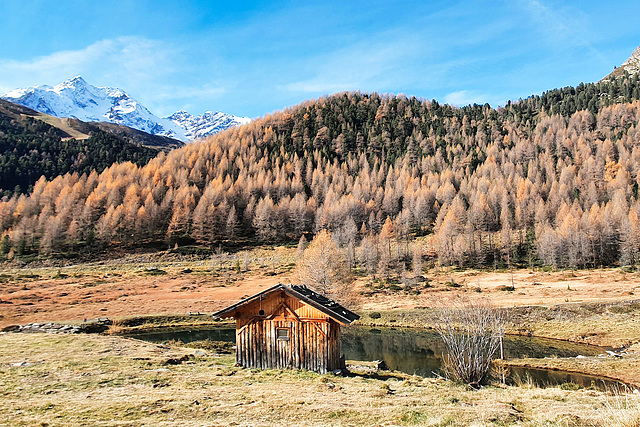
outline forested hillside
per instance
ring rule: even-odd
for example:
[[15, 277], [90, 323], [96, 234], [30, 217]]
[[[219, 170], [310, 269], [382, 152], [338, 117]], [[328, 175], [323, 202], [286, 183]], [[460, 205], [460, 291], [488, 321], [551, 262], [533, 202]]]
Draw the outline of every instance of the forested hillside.
[[[96, 126], [86, 125], [90, 137], [82, 139], [71, 138], [66, 132], [30, 115], [36, 115], [34, 111], [0, 99], [0, 194], [9, 195], [29, 191], [41, 176], [51, 179], [59, 175], [71, 172], [87, 174], [94, 170], [100, 172], [115, 162], [131, 161], [139, 165], [145, 164], [158, 154], [158, 150], [142, 147], [129, 143], [127, 139], [99, 130]], [[81, 121], [77, 125], [84, 125]]]
[[[222, 133], [202, 142], [160, 155], [142, 167], [128, 162], [107, 167], [102, 173], [70, 174], [37, 182], [31, 194], [3, 200], [0, 204], [0, 232], [5, 235], [2, 251], [50, 253], [88, 246], [194, 243], [213, 246], [297, 241], [303, 234], [328, 228], [350, 261], [372, 267], [410, 259], [409, 240], [423, 234], [440, 263], [491, 267], [508, 263], [541, 263], [559, 266], [593, 266], [637, 263], [640, 252], [638, 173], [640, 166], [640, 83], [638, 75], [556, 90], [496, 109], [476, 105], [458, 108], [414, 98], [358, 93], [342, 93], [303, 104]], [[402, 242], [391, 255], [378, 239]]]

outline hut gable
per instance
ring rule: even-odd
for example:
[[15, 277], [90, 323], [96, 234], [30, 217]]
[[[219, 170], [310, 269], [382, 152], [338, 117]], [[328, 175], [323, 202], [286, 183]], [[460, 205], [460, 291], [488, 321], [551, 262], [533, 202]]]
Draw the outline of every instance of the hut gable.
[[262, 368], [303, 368], [323, 373], [340, 368], [339, 327], [347, 325], [360, 317], [339, 304], [301, 285], [288, 285], [278, 284], [213, 314], [214, 318], [227, 318], [232, 317], [236, 319], [236, 361], [240, 366]]
[[290, 285], [278, 284], [213, 314], [214, 318], [237, 318], [243, 314], [251, 316], [275, 316], [280, 314], [284, 317], [291, 316], [307, 319], [327, 320], [332, 319], [344, 326], [358, 319], [358, 315], [348, 310], [337, 303], [317, 293], [303, 285]]

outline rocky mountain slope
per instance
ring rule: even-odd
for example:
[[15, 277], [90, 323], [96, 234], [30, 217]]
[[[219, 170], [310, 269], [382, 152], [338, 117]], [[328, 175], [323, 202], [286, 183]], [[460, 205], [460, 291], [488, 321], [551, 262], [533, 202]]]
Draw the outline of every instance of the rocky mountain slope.
[[244, 117], [239, 117], [221, 112], [214, 112], [208, 111], [201, 115], [194, 116], [186, 111], [180, 110], [167, 118], [182, 128], [186, 130], [185, 135], [189, 140], [192, 140], [209, 136], [231, 127], [248, 123], [251, 119]]
[[618, 77], [623, 75], [625, 71], [632, 75], [637, 74], [640, 70], [640, 47], [636, 48], [629, 58], [620, 66], [615, 68], [613, 72], [609, 74], [606, 78], [614, 77]]

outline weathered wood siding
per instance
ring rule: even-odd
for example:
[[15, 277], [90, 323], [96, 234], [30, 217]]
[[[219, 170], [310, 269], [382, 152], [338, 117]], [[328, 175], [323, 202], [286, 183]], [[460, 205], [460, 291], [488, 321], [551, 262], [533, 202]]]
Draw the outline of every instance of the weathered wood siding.
[[[294, 298], [282, 293], [243, 307], [241, 312], [236, 312], [236, 361], [240, 366], [258, 368], [289, 368], [304, 369], [324, 373], [340, 368], [340, 325], [320, 311]], [[288, 330], [288, 339], [277, 339], [277, 328], [284, 328]]]

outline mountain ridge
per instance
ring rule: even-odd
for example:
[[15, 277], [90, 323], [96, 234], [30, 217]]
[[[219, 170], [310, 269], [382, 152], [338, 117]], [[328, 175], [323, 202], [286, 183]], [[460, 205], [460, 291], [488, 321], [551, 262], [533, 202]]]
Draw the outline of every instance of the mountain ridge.
[[194, 116], [185, 111], [176, 112], [170, 117], [160, 118], [130, 96], [123, 89], [112, 87], [97, 87], [86, 82], [82, 76], [77, 76], [54, 86], [44, 85], [15, 89], [1, 96], [4, 99], [56, 117], [73, 117], [85, 122], [103, 122], [126, 126], [149, 134], [167, 137], [186, 142], [211, 135], [233, 126], [248, 123], [249, 119], [220, 112], [207, 112], [199, 116]]
[[109, 133], [123, 139], [130, 144], [147, 147], [157, 150], [166, 151], [183, 146], [183, 142], [169, 137], [158, 135], [153, 135], [127, 126], [104, 122], [84, 122], [76, 118], [62, 118], [50, 115], [19, 104], [8, 101], [0, 98], [0, 114], [14, 119], [22, 119], [29, 117], [44, 122], [53, 127], [61, 131], [60, 135], [64, 138], [73, 138], [77, 140], [87, 140], [93, 133], [101, 131]]
[[[93, 172], [99, 173], [114, 163], [129, 161], [140, 167], [157, 155], [159, 151], [184, 145], [182, 142], [165, 137], [155, 136], [120, 125], [99, 123], [85, 123], [73, 118], [58, 118], [0, 99], [0, 197], [29, 192], [40, 178], [52, 179], [61, 174], [74, 173], [87, 175]], [[101, 128], [103, 124], [110, 127]]]
[[602, 80], [607, 79], [623, 76], [622, 75], [626, 72], [631, 75], [633, 75], [640, 72], [640, 46], [638, 46], [632, 53], [619, 67], [615, 67], [613, 71]]

